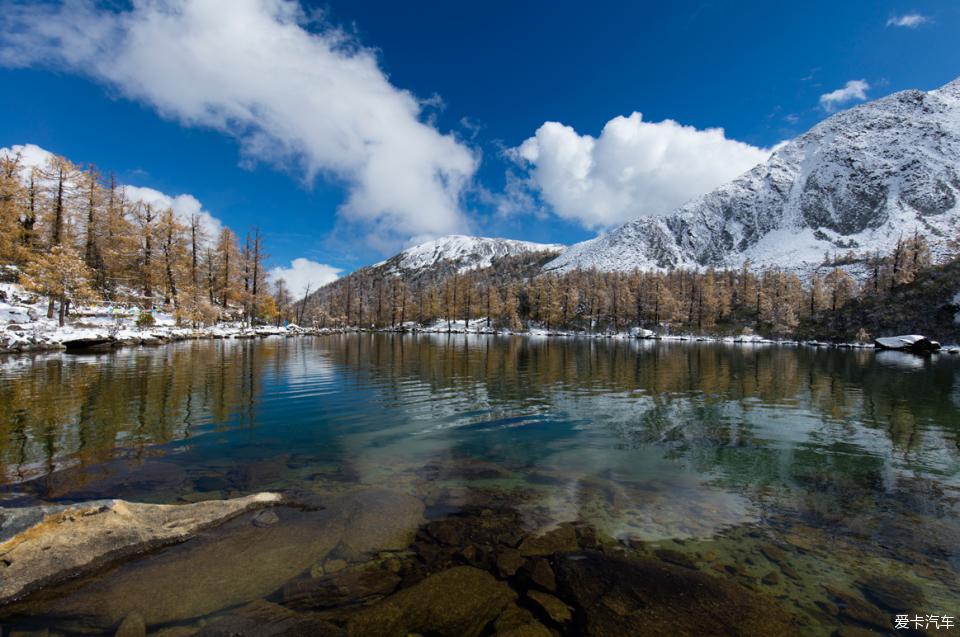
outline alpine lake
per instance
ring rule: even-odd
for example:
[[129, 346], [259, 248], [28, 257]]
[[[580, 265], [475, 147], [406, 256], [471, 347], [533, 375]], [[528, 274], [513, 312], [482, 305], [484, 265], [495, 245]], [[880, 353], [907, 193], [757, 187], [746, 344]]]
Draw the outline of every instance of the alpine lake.
[[[202, 635], [514, 635], [839, 635], [952, 634], [960, 629], [914, 624], [915, 616], [960, 616], [960, 357], [801, 347], [615, 339], [361, 333], [283, 338], [193, 341], [88, 354], [61, 353], [0, 358], [0, 495], [4, 508], [118, 498], [134, 502], [181, 504], [273, 491], [285, 497], [268, 518], [253, 510], [177, 544], [156, 548], [0, 607], [2, 635]], [[897, 626], [897, 616], [909, 615], [909, 627]]]

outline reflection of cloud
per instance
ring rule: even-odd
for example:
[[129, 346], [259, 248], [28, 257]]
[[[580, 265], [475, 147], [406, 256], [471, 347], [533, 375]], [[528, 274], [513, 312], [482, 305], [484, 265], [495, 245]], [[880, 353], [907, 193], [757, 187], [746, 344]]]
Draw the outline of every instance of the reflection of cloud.
[[298, 385], [307, 382], [320, 380], [329, 381], [335, 377], [335, 369], [333, 364], [326, 355], [314, 348], [296, 347], [291, 355], [289, 360], [285, 362], [284, 371], [284, 378], [292, 385]]
[[922, 369], [926, 366], [928, 361], [926, 358], [910, 353], [886, 350], [887, 351], [877, 351], [875, 354], [875, 360], [880, 364], [886, 366], [912, 370]]

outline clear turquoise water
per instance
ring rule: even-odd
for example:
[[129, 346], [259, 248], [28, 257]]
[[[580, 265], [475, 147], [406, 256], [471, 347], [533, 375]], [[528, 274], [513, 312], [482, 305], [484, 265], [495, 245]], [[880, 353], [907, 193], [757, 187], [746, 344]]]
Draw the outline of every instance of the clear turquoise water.
[[666, 543], [752, 568], [757, 534], [796, 548], [791, 564], [798, 575], [776, 586], [778, 598], [809, 611], [824, 581], [848, 587], [867, 571], [895, 574], [923, 588], [932, 612], [960, 611], [960, 358], [944, 354], [928, 358], [869, 351], [622, 340], [551, 339], [450, 335], [354, 335], [242, 341], [202, 341], [92, 355], [58, 354], [5, 360], [0, 367], [0, 462], [6, 506], [107, 497], [156, 502], [181, 502], [272, 489], [345, 489], [359, 485], [398, 487], [422, 497], [436, 512], [456, 509], [457, 493], [475, 488], [517, 499], [517, 508], [556, 521], [583, 520], [619, 540]]

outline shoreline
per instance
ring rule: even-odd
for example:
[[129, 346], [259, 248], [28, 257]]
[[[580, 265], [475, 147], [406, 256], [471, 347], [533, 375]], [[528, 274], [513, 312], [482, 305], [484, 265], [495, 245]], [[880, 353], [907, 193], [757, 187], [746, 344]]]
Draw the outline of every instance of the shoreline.
[[[69, 325], [51, 330], [41, 330], [43, 323], [35, 324], [9, 323], [0, 337], [0, 355], [36, 354], [58, 352], [104, 352], [122, 348], [143, 346], [148, 347], [192, 340], [237, 340], [274, 337], [325, 336], [344, 334], [389, 334], [481, 336], [513, 336], [533, 338], [561, 338], [572, 339], [645, 341], [724, 344], [728, 345], [798, 347], [885, 351], [871, 343], [765, 338], [757, 335], [723, 336], [688, 334], [662, 334], [629, 332], [597, 333], [563, 330], [548, 330], [536, 327], [523, 331], [488, 328], [474, 328], [437, 326], [393, 328], [363, 328], [355, 327], [333, 328], [306, 328], [295, 325], [253, 327], [224, 324], [197, 329], [167, 326], [140, 329], [135, 327], [105, 328]], [[960, 345], [943, 345], [938, 354], [960, 354]], [[11, 325], [19, 328], [12, 331]]]

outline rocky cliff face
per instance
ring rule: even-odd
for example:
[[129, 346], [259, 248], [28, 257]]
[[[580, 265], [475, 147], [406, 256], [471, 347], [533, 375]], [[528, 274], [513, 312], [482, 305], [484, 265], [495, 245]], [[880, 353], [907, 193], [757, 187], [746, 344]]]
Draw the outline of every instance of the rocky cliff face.
[[824, 253], [890, 252], [899, 238], [918, 231], [927, 236], [934, 254], [943, 253], [960, 228], [960, 78], [934, 91], [906, 90], [832, 116], [799, 137], [780, 146], [765, 163], [759, 165], [733, 181], [691, 201], [667, 217], [637, 219], [599, 237], [573, 246], [548, 265], [547, 270], [590, 268], [613, 270], [706, 266], [737, 266], [748, 260], [755, 265], [806, 269], [822, 261]]

